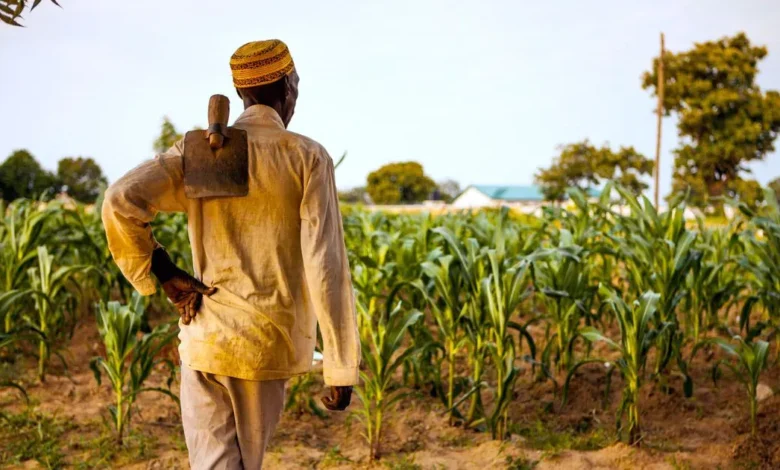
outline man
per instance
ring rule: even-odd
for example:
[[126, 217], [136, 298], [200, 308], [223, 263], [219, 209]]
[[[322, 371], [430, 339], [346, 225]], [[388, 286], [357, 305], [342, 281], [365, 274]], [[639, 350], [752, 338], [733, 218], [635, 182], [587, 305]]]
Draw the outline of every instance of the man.
[[[234, 83], [245, 109], [233, 126], [246, 131], [249, 151], [249, 194], [245, 197], [186, 199], [184, 191], [181, 141], [167, 152], [135, 168], [107, 189], [102, 212], [110, 250], [123, 274], [143, 296], [156, 292], [153, 273], [180, 313], [181, 399], [183, 426], [192, 469], [261, 469], [264, 451], [282, 412], [285, 380], [310, 370], [318, 320], [324, 344], [324, 380], [331, 390], [323, 402], [329, 410], [344, 410], [349, 404], [353, 385], [357, 383], [360, 352], [353, 296], [335, 184], [333, 162], [323, 147], [313, 140], [286, 130], [295, 110], [299, 80], [287, 46], [279, 40], [253, 42], [240, 47], [230, 60]], [[153, 237], [149, 224], [158, 212], [187, 212], [195, 278], [176, 267]]]

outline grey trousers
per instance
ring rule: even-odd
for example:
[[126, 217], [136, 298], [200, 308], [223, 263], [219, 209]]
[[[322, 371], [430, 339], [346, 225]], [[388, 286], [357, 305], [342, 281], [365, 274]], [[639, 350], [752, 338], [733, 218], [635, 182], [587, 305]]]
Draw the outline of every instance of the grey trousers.
[[261, 470], [266, 447], [283, 411], [285, 396], [285, 380], [252, 381], [196, 371], [181, 365], [181, 389], [180, 396], [183, 426], [191, 469], [197, 470]]

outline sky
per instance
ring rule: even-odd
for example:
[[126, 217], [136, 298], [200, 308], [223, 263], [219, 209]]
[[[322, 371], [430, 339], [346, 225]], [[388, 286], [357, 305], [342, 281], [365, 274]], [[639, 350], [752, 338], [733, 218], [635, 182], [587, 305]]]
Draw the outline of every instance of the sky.
[[[640, 86], [640, 77], [658, 54], [660, 31], [665, 33], [667, 51], [681, 51], [701, 42], [744, 31], [753, 43], [767, 46], [770, 54], [760, 64], [759, 85], [765, 89], [780, 89], [780, 2], [774, 0], [626, 1], [410, 0], [374, 1], [216, 1], [186, 0], [60, 1], [61, 9], [46, 0], [24, 18], [25, 29], [0, 25], [0, 159], [20, 148], [28, 148], [44, 167], [54, 170], [59, 159], [69, 156], [93, 157], [112, 181], [153, 154], [152, 145], [165, 115], [182, 131], [206, 124], [208, 96], [219, 92], [231, 98], [233, 120], [242, 108], [231, 84], [229, 57], [238, 46], [253, 40], [279, 38], [288, 43], [301, 79], [299, 101], [290, 129], [320, 141], [334, 158], [349, 153], [335, 175], [340, 189], [364, 185], [368, 173], [389, 162], [416, 160], [435, 181], [453, 179], [462, 184], [530, 184], [537, 169], [549, 165], [559, 145], [588, 139], [597, 144], [632, 146], [650, 158], [655, 158], [655, 98]], [[678, 142], [674, 117], [664, 119], [661, 161], [661, 194], [669, 192], [673, 150]], [[774, 153], [752, 167], [759, 182], [765, 183], [780, 175], [780, 162]]]

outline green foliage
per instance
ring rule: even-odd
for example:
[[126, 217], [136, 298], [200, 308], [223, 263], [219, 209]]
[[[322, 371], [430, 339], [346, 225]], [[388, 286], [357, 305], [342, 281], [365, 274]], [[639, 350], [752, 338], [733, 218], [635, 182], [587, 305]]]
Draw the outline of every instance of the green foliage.
[[317, 404], [313, 392], [313, 387], [317, 384], [313, 373], [310, 372], [294, 378], [287, 392], [287, 400], [285, 404], [284, 410], [288, 412], [293, 412], [300, 416], [308, 412], [320, 418], [327, 418], [326, 414]]
[[18, 414], [8, 413], [0, 413], [0, 465], [4, 466], [9, 465], [25, 465], [26, 461], [33, 460], [37, 461], [41, 468], [52, 469], [59, 469], [65, 467], [63, 447], [59, 439], [69, 430], [75, 428], [74, 424], [67, 420], [42, 414], [28, 409]]
[[386, 312], [375, 316], [370, 314], [365, 304], [358, 302], [359, 324], [363, 360], [366, 370], [360, 373], [362, 384], [355, 389], [362, 405], [357, 414], [365, 429], [364, 436], [370, 448], [369, 456], [371, 460], [380, 458], [383, 427], [387, 414], [405, 394], [397, 390], [392, 390], [392, 380], [395, 373], [407, 358], [418, 350], [415, 346], [408, 347], [399, 355], [395, 354], [402, 349], [402, 342], [409, 328], [422, 318], [422, 312], [405, 310], [400, 301], [394, 308], [388, 303]]
[[[653, 328], [660, 298], [658, 294], [650, 292], [644, 294], [630, 306], [610, 289], [602, 286], [599, 293], [607, 302], [614, 313], [620, 328], [621, 337], [619, 344], [592, 327], [584, 327], [580, 334], [590, 342], [600, 341], [605, 343], [620, 354], [615, 364], [624, 379], [623, 397], [619, 407], [617, 420], [618, 434], [624, 432], [622, 417], [627, 416], [625, 431], [630, 445], [639, 445], [641, 441], [639, 401], [639, 394], [646, 364], [650, 350], [655, 346], [657, 337], [673, 324], [665, 323], [659, 328]], [[590, 359], [581, 362], [572, 368], [567, 377], [563, 393], [565, 402], [570, 381], [575, 371], [583, 365], [594, 362], [606, 363], [605, 359]]]
[[750, 343], [738, 335], [733, 338], [737, 343], [737, 347], [720, 338], [713, 339], [724, 351], [738, 360], [736, 365], [724, 360], [718, 361], [713, 369], [713, 378], [717, 379], [719, 366], [724, 365], [730, 369], [738, 380], [745, 386], [749, 399], [750, 410], [751, 432], [754, 437], [757, 432], [757, 389], [762, 372], [767, 368], [769, 352], [769, 344], [765, 341], [760, 340]]
[[[744, 204], [740, 205], [741, 212], [749, 218], [747, 229], [742, 232], [742, 237], [747, 248], [740, 258], [739, 263], [741, 267], [752, 274], [747, 280], [751, 295], [745, 300], [745, 307], [740, 317], [741, 327], [749, 336], [753, 336], [767, 326], [771, 325], [777, 328], [780, 323], [780, 258], [780, 205], [769, 190], [765, 199], [767, 203], [761, 213], [756, 213]], [[765, 317], [758, 320], [751, 330], [751, 316], [756, 305], [762, 307]]]
[[[176, 337], [177, 331], [171, 329], [167, 324], [158, 326], [150, 333], [138, 337], [144, 311], [143, 298], [136, 293], [130, 305], [122, 305], [118, 302], [100, 303], [98, 319], [98, 328], [104, 344], [106, 357], [95, 357], [90, 364], [97, 382], [101, 384], [101, 368], [109, 378], [115, 398], [115, 404], [108, 408], [116, 431], [116, 441], [120, 446], [123, 441], [124, 431], [131, 419], [134, 403], [139, 393], [151, 391], [165, 394], [178, 402], [178, 398], [169, 390], [175, 375], [175, 365], [169, 360], [156, 359], [161, 350]], [[161, 363], [169, 368], [170, 374], [166, 389], [154, 387], [143, 387], [144, 383], [156, 366]]]
[[619, 151], [613, 152], [607, 144], [598, 149], [587, 140], [560, 147], [560, 153], [549, 168], [539, 170], [535, 177], [535, 181], [539, 185], [547, 200], [564, 200], [567, 188], [578, 188], [583, 191], [597, 187], [607, 180], [614, 180], [637, 194], [648, 187], [640, 178], [645, 175], [649, 175], [653, 170], [654, 162], [638, 152], [632, 147], [621, 147]]
[[375, 204], [407, 204], [420, 202], [429, 197], [436, 187], [436, 183], [424, 174], [422, 165], [416, 162], [404, 162], [400, 163], [393, 163], [385, 165], [368, 175], [366, 190]]
[[183, 138], [182, 134], [178, 133], [174, 125], [166, 115], [162, 122], [160, 134], [153, 143], [153, 150], [158, 154], [163, 153], [170, 149], [175, 143]]
[[[22, 26], [18, 21], [21, 17], [21, 15], [27, 6], [31, 12], [40, 4], [42, 0], [0, 0], [0, 21], [12, 26]], [[49, 0], [55, 5], [59, 6], [57, 0]]]
[[368, 194], [365, 187], [356, 187], [349, 190], [343, 191], [339, 191], [338, 195], [339, 201], [343, 203], [354, 204], [362, 204], [368, 202], [367, 200]]
[[450, 179], [437, 183], [436, 194], [438, 199], [448, 203], [451, 203], [455, 198], [461, 194], [462, 190], [459, 183], [457, 181]]
[[84, 203], [94, 203], [108, 183], [99, 165], [91, 158], [77, 157], [79, 158], [63, 158], [58, 162], [57, 178], [69, 195], [78, 201]]
[[768, 188], [772, 190], [775, 196], [775, 198], [778, 202], [779, 205], [780, 203], [780, 178], [775, 178], [775, 179], [769, 182], [767, 186]]
[[37, 198], [43, 195], [52, 195], [58, 191], [59, 186], [54, 175], [43, 169], [31, 154], [26, 150], [15, 150], [0, 166], [0, 195], [6, 201], [12, 201], [19, 198], [26, 198], [30, 199]]
[[21, 316], [24, 323], [38, 329], [41, 335], [39, 342], [38, 359], [38, 377], [41, 382], [45, 381], [47, 368], [52, 352], [56, 355], [65, 363], [63, 358], [54, 347], [61, 343], [62, 335], [67, 332], [67, 326], [76, 323], [71, 319], [66, 318], [68, 313], [74, 311], [73, 306], [78, 302], [79, 286], [73, 279], [77, 272], [92, 270], [90, 266], [73, 265], [54, 268], [56, 257], [50, 253], [45, 245], [37, 247], [37, 266], [28, 270], [31, 288], [28, 294], [32, 297], [36, 315], [33, 317], [26, 313]]
[[[667, 52], [664, 56], [664, 110], [667, 115], [674, 113], [678, 116], [678, 133], [682, 139], [681, 145], [675, 150], [675, 170], [673, 176], [673, 195], [689, 191], [691, 204], [700, 207], [711, 205], [719, 207], [723, 202], [712, 199], [720, 197], [740, 198], [745, 202], [756, 202], [757, 185], [742, 178], [749, 162], [762, 159], [774, 150], [774, 141], [780, 128], [780, 93], [773, 91], [763, 92], [756, 82], [758, 64], [767, 54], [767, 48], [752, 45], [744, 32], [734, 36], [696, 44], [691, 50], [675, 53]], [[652, 89], [656, 95], [658, 62], [656, 57], [651, 70], [643, 74], [643, 87]]]

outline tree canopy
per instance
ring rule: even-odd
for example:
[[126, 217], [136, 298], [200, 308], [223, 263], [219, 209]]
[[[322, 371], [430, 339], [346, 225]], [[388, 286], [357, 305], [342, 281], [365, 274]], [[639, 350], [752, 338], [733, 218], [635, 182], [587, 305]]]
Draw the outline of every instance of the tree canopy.
[[13, 152], [0, 166], [0, 192], [4, 200], [9, 201], [19, 198], [38, 198], [45, 192], [54, 193], [60, 189], [55, 176], [42, 168], [38, 162], [27, 150], [21, 149]]
[[775, 194], [779, 204], [780, 204], [780, 177], [779, 177], [769, 182], [767, 186], [774, 191]]
[[420, 202], [426, 199], [436, 188], [436, 184], [432, 179], [425, 175], [422, 165], [416, 162], [399, 162], [385, 165], [368, 175], [366, 190], [375, 204], [406, 204]]
[[542, 191], [546, 200], [561, 200], [565, 197], [566, 189], [570, 187], [575, 187], [585, 191], [599, 185], [605, 180], [614, 179], [637, 194], [647, 188], [647, 184], [641, 181], [640, 177], [651, 173], [654, 165], [652, 161], [638, 152], [632, 147], [621, 147], [617, 152], [613, 152], [607, 143], [599, 148], [593, 145], [587, 140], [570, 144], [560, 147], [560, 153], [553, 161], [552, 165], [546, 169], [540, 169], [535, 176], [535, 181]]
[[89, 203], [93, 203], [97, 198], [104, 187], [107, 186], [107, 180], [103, 174], [99, 165], [91, 158], [64, 158], [58, 162], [57, 178], [69, 195], [80, 202]]
[[167, 116], [164, 116], [160, 134], [153, 143], [153, 148], [155, 152], [159, 154], [167, 151], [179, 140], [183, 138], [183, 135], [178, 132], [174, 125]]
[[[745, 164], [755, 160], [761, 160], [774, 149], [774, 141], [780, 129], [780, 94], [775, 91], [763, 92], [755, 82], [759, 63], [767, 54], [767, 47], [753, 46], [743, 32], [732, 37], [696, 44], [691, 50], [664, 54], [664, 95], [663, 106], [665, 115], [676, 114], [678, 118], [678, 133], [681, 138], [680, 146], [674, 150], [675, 158], [672, 189], [675, 193], [690, 191], [690, 203], [700, 207], [712, 205], [720, 207], [721, 203], [712, 199], [723, 196], [742, 199], [749, 202], [757, 185], [742, 177], [749, 172]], [[656, 95], [658, 62], [656, 57], [652, 69], [643, 74], [643, 88], [651, 89]]]

